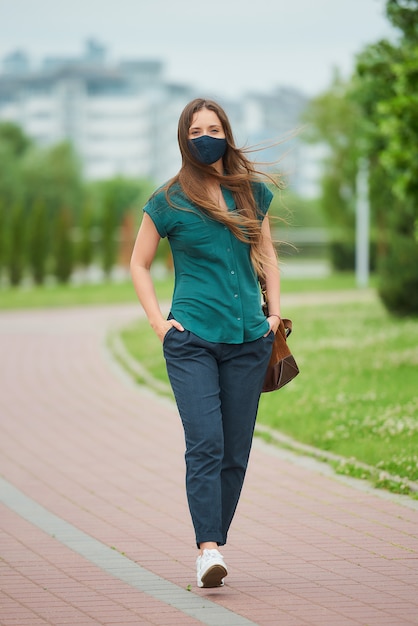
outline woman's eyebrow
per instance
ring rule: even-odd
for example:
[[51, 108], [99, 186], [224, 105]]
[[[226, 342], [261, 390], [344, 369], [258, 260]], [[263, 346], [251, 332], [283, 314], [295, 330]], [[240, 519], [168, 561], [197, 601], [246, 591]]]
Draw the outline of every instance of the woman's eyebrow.
[[[219, 124], [211, 124], [210, 126], [209, 124], [209, 129], [216, 128], [221, 128], [221, 125]], [[201, 129], [201, 126], [197, 125], [191, 125], [190, 128], [190, 130], [194, 129], [199, 130]]]

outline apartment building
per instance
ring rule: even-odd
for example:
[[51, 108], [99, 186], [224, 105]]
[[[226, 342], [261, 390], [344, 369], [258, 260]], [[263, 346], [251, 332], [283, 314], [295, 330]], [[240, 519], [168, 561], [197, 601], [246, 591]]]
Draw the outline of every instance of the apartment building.
[[[92, 39], [79, 57], [46, 57], [38, 67], [33, 68], [27, 55], [20, 51], [8, 55], [3, 61], [0, 77], [0, 119], [16, 122], [38, 143], [46, 146], [64, 140], [71, 141], [80, 157], [86, 178], [101, 179], [119, 174], [131, 177], [149, 177], [159, 183], [172, 176], [181, 164], [177, 141], [177, 126], [179, 114], [187, 102], [197, 95], [192, 86], [171, 84], [164, 79], [163, 64], [160, 60], [138, 59], [112, 63], [107, 60], [106, 48]], [[237, 102], [225, 102], [218, 98], [229, 113], [238, 143], [249, 145], [283, 138], [300, 125], [300, 115], [308, 100], [296, 90], [280, 88], [269, 94], [247, 94]], [[283, 159], [282, 166], [295, 190], [303, 194], [307, 184], [307, 172], [313, 167], [309, 149], [297, 137], [255, 155], [259, 161]]]
[[145, 60], [124, 61], [114, 65], [107, 63], [103, 55], [91, 54], [92, 43], [85, 54], [79, 58], [47, 58], [37, 70], [31, 70], [23, 52], [6, 57], [0, 77], [0, 119], [16, 122], [40, 145], [48, 145], [65, 140], [72, 141], [82, 161], [86, 177], [93, 179], [105, 178], [118, 174], [128, 176], [146, 176], [160, 181], [173, 174], [173, 165], [180, 163], [176, 138], [178, 115], [191, 96], [189, 87], [167, 84], [163, 78], [163, 67], [161, 61]]

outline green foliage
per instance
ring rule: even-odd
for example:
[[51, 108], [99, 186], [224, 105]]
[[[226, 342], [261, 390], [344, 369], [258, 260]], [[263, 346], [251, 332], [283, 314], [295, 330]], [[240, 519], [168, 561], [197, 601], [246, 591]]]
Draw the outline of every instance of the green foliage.
[[323, 173], [321, 179], [321, 191], [320, 206], [330, 233], [330, 244], [329, 249], [332, 266], [337, 271], [354, 269], [355, 211], [357, 166], [360, 153], [358, 139], [361, 122], [360, 110], [355, 101], [349, 97], [350, 83], [344, 81], [336, 74], [329, 90], [312, 100], [305, 111], [304, 120], [307, 125], [305, 140], [314, 143], [322, 143], [326, 148], [326, 154], [323, 160]]
[[394, 74], [390, 63], [398, 57], [398, 50], [389, 41], [383, 40], [365, 47], [357, 56], [356, 68], [351, 87], [351, 95], [358, 104], [362, 114], [361, 137], [362, 147], [368, 156], [373, 156], [385, 147], [385, 141], [380, 132], [378, 122], [378, 111], [380, 104], [393, 94]]
[[25, 235], [26, 233], [25, 222], [23, 218], [23, 210], [21, 205], [16, 204], [12, 208], [6, 229], [6, 240], [7, 260], [6, 262], [9, 280], [11, 285], [16, 286], [20, 284], [23, 278], [25, 263]]
[[402, 31], [406, 39], [418, 41], [418, 4], [416, 0], [388, 0], [386, 7], [386, 14], [393, 25]]
[[53, 246], [53, 265], [54, 275], [59, 283], [66, 283], [70, 280], [73, 269], [74, 261], [74, 247], [71, 235], [71, 230], [72, 224], [71, 213], [68, 209], [64, 208], [56, 213], [54, 223]]
[[94, 251], [93, 234], [93, 228], [94, 220], [93, 209], [90, 203], [85, 203], [82, 209], [80, 221], [80, 237], [77, 249], [77, 260], [83, 268], [87, 268], [91, 265], [93, 258]]
[[[286, 190], [279, 192], [272, 188], [274, 195], [272, 202], [269, 209], [269, 215], [274, 218], [281, 220], [288, 226], [296, 228], [301, 227], [305, 228], [312, 227], [321, 227], [325, 226], [325, 221], [322, 210], [321, 204], [317, 198], [306, 198], [298, 195], [290, 190]], [[273, 224], [280, 228], [280, 222], [273, 218]]]
[[133, 209], [137, 211], [140, 218], [140, 210], [152, 193], [153, 187], [150, 181], [142, 179], [132, 179], [119, 176], [113, 178], [91, 184], [91, 191], [98, 199], [100, 206], [106, 207], [110, 207], [115, 217], [115, 223], [119, 225], [125, 215]]
[[2, 272], [6, 262], [6, 248], [5, 250], [6, 242], [6, 215], [5, 206], [0, 196], [0, 283], [1, 285]]
[[[100, 246], [103, 267], [108, 277], [117, 260], [120, 227], [129, 212], [136, 211], [138, 216], [135, 221], [140, 222], [141, 208], [153, 190], [153, 184], [147, 180], [126, 179], [121, 177], [88, 184], [82, 178], [80, 162], [71, 145], [66, 142], [42, 148], [33, 143], [18, 126], [8, 123], [0, 123], [0, 203], [4, 209], [2, 215], [7, 224], [7, 228], [2, 223], [2, 235], [9, 233], [14, 239], [13, 247], [17, 246], [19, 227], [23, 234], [29, 223], [28, 257], [30, 273], [36, 283], [43, 282], [48, 265], [47, 261], [48, 243], [42, 244], [45, 239], [45, 219], [57, 233], [52, 250], [52, 270], [61, 282], [69, 280], [68, 273], [78, 258], [83, 267], [88, 267], [94, 260], [95, 239], [99, 232], [101, 237]], [[23, 274], [23, 255], [16, 253], [12, 259], [8, 257], [8, 276], [14, 285], [19, 284]], [[77, 249], [72, 245], [73, 228], [78, 239]], [[0, 272], [2, 252], [6, 246], [0, 245]], [[68, 207], [64, 213], [61, 207]], [[69, 232], [64, 233], [67, 224]]]
[[115, 264], [117, 253], [117, 219], [112, 205], [108, 200], [103, 207], [101, 217], [101, 234], [100, 243], [102, 258], [102, 265], [106, 278], [110, 276], [111, 271]]
[[[9, 281], [14, 286], [19, 285], [23, 277], [25, 262], [29, 262], [30, 273], [36, 283], [42, 283], [45, 278], [48, 249], [47, 230], [50, 223], [54, 223], [58, 236], [54, 250], [55, 255], [54, 270], [60, 281], [68, 280], [68, 269], [71, 265], [70, 258], [70, 233], [63, 233], [64, 226], [71, 223], [69, 216], [64, 218], [60, 210], [63, 202], [68, 202], [68, 207], [77, 208], [82, 192], [82, 181], [78, 163], [71, 147], [67, 144], [59, 144], [49, 148], [41, 149], [32, 144], [19, 128], [11, 124], [0, 124], [0, 203], [4, 206], [7, 238], [6, 246], [8, 250], [7, 261]], [[24, 250], [25, 244], [29, 253], [25, 257]]]
[[379, 292], [383, 302], [389, 311], [402, 315], [408, 315], [417, 314], [418, 310], [418, 245], [416, 239], [396, 232], [391, 237], [390, 243], [387, 253], [380, 261], [380, 277]]
[[136, 180], [118, 176], [114, 178], [91, 184], [88, 192], [99, 206], [98, 215], [98, 222], [100, 233], [100, 250], [102, 267], [106, 276], [109, 277], [117, 260], [119, 247], [123, 244], [120, 238], [122, 224], [129, 220], [128, 216], [134, 212], [138, 215], [138, 223], [142, 217], [141, 208], [146, 202], [152, 191], [151, 181], [143, 179]]
[[0, 144], [7, 145], [12, 155], [16, 158], [22, 157], [32, 143], [20, 127], [10, 122], [0, 122]]
[[47, 217], [46, 207], [42, 201], [38, 201], [32, 208], [29, 215], [28, 222], [29, 226], [28, 231], [28, 242], [27, 244], [29, 269], [35, 284], [43, 284], [46, 276], [46, 266], [48, 255], [48, 241], [49, 221]]
[[322, 181], [322, 207], [333, 230], [331, 247], [333, 266], [340, 269], [353, 267], [357, 162], [360, 157], [366, 157], [369, 164], [369, 195], [371, 215], [372, 252], [376, 251], [378, 261], [373, 260], [380, 272], [380, 293], [386, 306], [395, 313], [418, 314], [416, 299], [410, 296], [410, 289], [418, 283], [413, 271], [418, 274], [417, 254], [418, 194], [418, 76], [418, 0], [387, 0], [386, 13], [394, 25], [401, 30], [401, 37], [394, 43], [383, 40], [368, 46], [358, 54], [355, 74], [346, 85], [337, 77], [329, 90], [312, 101], [304, 118], [308, 125], [307, 140], [324, 143], [328, 149]]
[[355, 264], [355, 245], [354, 240], [349, 241], [347, 238], [346, 240], [335, 240], [330, 242], [329, 250], [332, 266], [336, 271], [353, 271]]
[[0, 274], [3, 266], [12, 285], [19, 285], [23, 277], [25, 262], [24, 248], [25, 242], [25, 228], [23, 207], [24, 197], [24, 188], [22, 180], [21, 162], [31, 144], [29, 139], [17, 125], [7, 122], [0, 122]]
[[323, 164], [321, 207], [326, 217], [328, 224], [334, 229], [344, 230], [353, 232], [354, 226], [354, 217], [357, 165], [359, 153], [357, 141], [360, 116], [358, 107], [348, 96], [349, 84], [336, 75], [329, 90], [312, 100], [305, 111], [304, 121], [307, 125], [307, 130], [304, 137], [308, 142], [325, 144], [327, 151]]
[[386, 10], [393, 24], [402, 30], [402, 35], [396, 45], [383, 41], [366, 48], [358, 58], [354, 93], [368, 121], [364, 126], [365, 145], [372, 165], [371, 186], [371, 199], [376, 208], [380, 238], [379, 253], [380, 283], [380, 294], [388, 309], [399, 314], [418, 314], [418, 299], [414, 295], [418, 281], [418, 243], [416, 235], [418, 215], [418, 99], [416, 87], [418, 80], [418, 2], [414, 0], [388, 0]]
[[404, 45], [401, 50], [401, 58], [396, 60], [393, 64], [394, 84], [394, 92], [389, 99], [381, 102], [378, 112], [380, 116], [380, 127], [382, 134], [386, 141], [386, 147], [382, 154], [382, 163], [386, 171], [393, 174], [395, 192], [402, 201], [412, 197], [418, 199], [418, 152], [417, 148], [418, 134], [418, 95], [417, 91], [418, 77], [418, 42], [415, 46]]
[[18, 126], [9, 122], [0, 122], [0, 197], [5, 206], [6, 210], [11, 210], [12, 205], [22, 204], [24, 197], [24, 189], [22, 180], [21, 163], [23, 157], [31, 145], [31, 141]]
[[22, 162], [23, 182], [26, 193], [26, 205], [31, 208], [39, 199], [43, 200], [51, 220], [62, 206], [70, 207], [74, 216], [78, 215], [82, 204], [83, 196], [83, 184], [80, 165], [72, 147], [69, 143], [64, 142], [44, 149], [35, 146], [27, 152]]
[[18, 204], [22, 204], [24, 197], [24, 188], [22, 178], [20, 155], [16, 154], [16, 149], [10, 143], [3, 140], [1, 136], [1, 124], [0, 126], [0, 198], [4, 205], [6, 210], [10, 211], [12, 206]]

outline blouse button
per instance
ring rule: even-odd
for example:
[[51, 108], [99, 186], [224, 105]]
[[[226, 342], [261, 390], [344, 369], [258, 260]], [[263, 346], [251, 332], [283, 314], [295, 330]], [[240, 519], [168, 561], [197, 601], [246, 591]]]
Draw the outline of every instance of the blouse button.
[[231, 274], [233, 275], [236, 273], [232, 270], [231, 269]]

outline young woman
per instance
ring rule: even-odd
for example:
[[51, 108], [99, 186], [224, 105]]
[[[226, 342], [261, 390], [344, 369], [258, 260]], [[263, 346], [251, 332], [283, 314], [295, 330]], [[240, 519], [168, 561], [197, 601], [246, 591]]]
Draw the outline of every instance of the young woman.
[[[223, 586], [228, 567], [217, 548], [226, 543], [228, 531], [240, 496], [249, 457], [261, 389], [273, 342], [280, 320], [279, 272], [267, 214], [272, 195], [243, 151], [235, 146], [230, 123], [223, 109], [213, 101], [196, 99], [186, 106], [179, 119], [178, 136], [183, 165], [177, 175], [154, 193], [144, 208], [144, 214], [132, 255], [131, 272], [137, 294], [152, 327], [162, 342], [168, 373], [184, 429], [186, 446], [186, 490], [199, 553], [196, 560], [198, 587]], [[175, 282], [171, 311], [167, 319], [163, 316], [155, 293], [150, 270], [161, 237], [168, 237], [174, 262]], [[270, 314], [268, 319], [262, 313], [258, 280], [259, 274], [265, 275]]]

